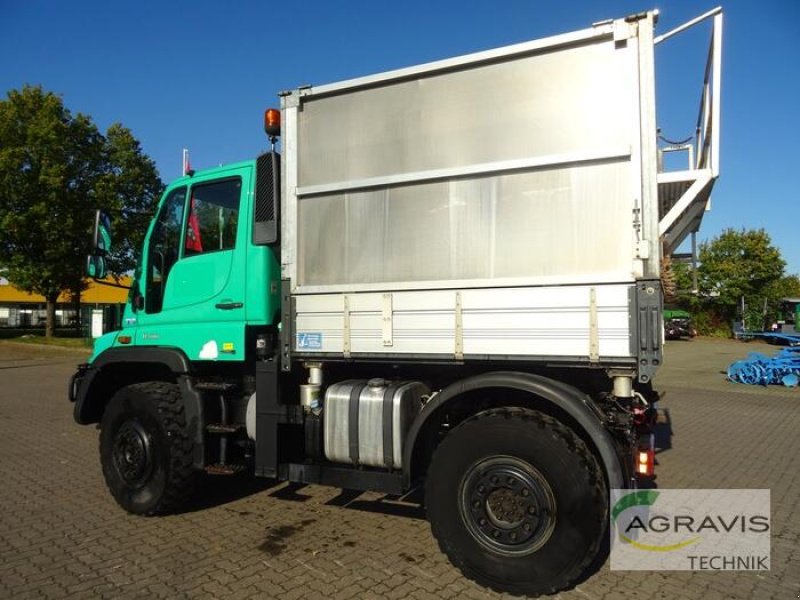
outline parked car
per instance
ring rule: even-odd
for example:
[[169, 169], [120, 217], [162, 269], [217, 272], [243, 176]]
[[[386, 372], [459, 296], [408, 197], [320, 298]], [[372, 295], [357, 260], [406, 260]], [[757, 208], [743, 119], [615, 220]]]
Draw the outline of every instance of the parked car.
[[691, 316], [688, 312], [682, 310], [668, 309], [663, 311], [665, 334], [666, 339], [670, 339], [693, 338], [697, 333], [692, 325]]

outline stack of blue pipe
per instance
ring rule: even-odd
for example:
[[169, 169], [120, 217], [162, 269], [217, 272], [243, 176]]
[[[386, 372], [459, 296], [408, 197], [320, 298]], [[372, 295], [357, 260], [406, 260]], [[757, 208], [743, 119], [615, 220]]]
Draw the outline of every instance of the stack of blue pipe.
[[772, 357], [757, 352], [749, 353], [746, 359], [734, 362], [727, 370], [728, 379], [734, 382], [753, 385], [783, 385], [787, 387], [796, 387], [800, 382], [800, 347], [789, 347], [783, 349]]

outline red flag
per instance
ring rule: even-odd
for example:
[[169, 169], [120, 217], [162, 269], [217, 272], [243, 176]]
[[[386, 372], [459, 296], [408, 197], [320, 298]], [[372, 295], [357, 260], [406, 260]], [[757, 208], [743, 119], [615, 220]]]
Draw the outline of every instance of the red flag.
[[190, 214], [188, 222], [187, 233], [185, 243], [185, 248], [194, 252], [201, 252], [203, 251], [198, 218], [195, 209], [195, 199], [192, 198], [190, 206]]

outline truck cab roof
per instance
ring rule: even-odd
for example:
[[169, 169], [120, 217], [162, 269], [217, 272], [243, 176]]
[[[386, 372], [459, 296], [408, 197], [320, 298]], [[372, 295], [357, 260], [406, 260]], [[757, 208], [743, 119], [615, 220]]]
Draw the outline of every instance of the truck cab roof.
[[255, 167], [255, 159], [248, 160], [225, 164], [201, 170], [191, 170], [190, 174], [186, 174], [181, 177], [176, 179], [171, 182], [170, 187], [188, 184], [194, 179], [201, 176], [204, 177], [208, 176], [213, 177], [217, 175], [223, 175], [226, 171], [249, 166]]

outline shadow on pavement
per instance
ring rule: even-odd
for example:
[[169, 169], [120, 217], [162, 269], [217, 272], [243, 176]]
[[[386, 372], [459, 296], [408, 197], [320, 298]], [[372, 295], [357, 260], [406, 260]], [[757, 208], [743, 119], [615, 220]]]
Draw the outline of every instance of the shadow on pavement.
[[[311, 499], [312, 495], [302, 494], [306, 484], [256, 478], [243, 474], [234, 476], [206, 476], [200, 484], [197, 491], [181, 513], [196, 512], [224, 505], [263, 492], [268, 492], [271, 497], [290, 502], [305, 502]], [[391, 515], [422, 520], [426, 519], [422, 490], [416, 489], [402, 496], [386, 495], [376, 499], [363, 499], [364, 492], [342, 489], [338, 495], [327, 501], [325, 505], [342, 507], [347, 509]]]
[[182, 512], [187, 513], [200, 511], [230, 503], [279, 486], [284, 483], [276, 480], [255, 478], [248, 475], [237, 475], [233, 476], [207, 476], [202, 480], [196, 493], [192, 497]]
[[380, 498], [369, 500], [361, 498], [363, 492], [351, 490], [342, 490], [339, 495], [326, 502], [327, 505], [343, 507], [348, 509], [389, 515], [420, 520], [426, 520], [422, 490], [415, 488], [403, 496], [385, 495]]
[[424, 508], [421, 504], [416, 504], [401, 500], [392, 496], [386, 496], [376, 500], [369, 500], [355, 499], [344, 505], [344, 508], [348, 509], [394, 516], [419, 520], [426, 520], [426, 514]]
[[306, 484], [294, 482], [289, 482], [289, 483], [277, 490], [271, 493], [270, 496], [283, 500], [286, 500], [296, 502], [305, 502], [312, 498], [310, 496], [299, 493], [306, 485]]
[[[415, 489], [402, 496], [385, 495], [377, 499], [363, 499], [364, 492], [355, 490], [341, 489], [337, 495], [326, 502], [326, 505], [361, 511], [391, 515], [422, 520], [426, 518], [423, 503], [422, 490]], [[283, 486], [270, 493], [271, 497], [294, 502], [305, 502], [311, 499], [310, 495], [303, 494], [302, 489], [307, 485], [300, 483], [291, 483], [285, 484], [278, 482]]]
[[672, 448], [672, 442], [673, 430], [671, 416], [668, 408], [658, 410], [655, 426], [653, 428], [655, 446], [657, 454]]

